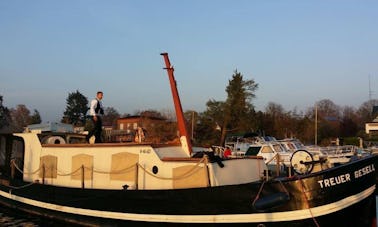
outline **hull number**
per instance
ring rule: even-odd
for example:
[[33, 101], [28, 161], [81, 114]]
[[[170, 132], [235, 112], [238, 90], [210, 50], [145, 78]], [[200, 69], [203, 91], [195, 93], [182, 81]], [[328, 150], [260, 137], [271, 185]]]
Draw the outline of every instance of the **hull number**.
[[140, 154], [150, 154], [151, 152], [151, 150], [149, 149], [141, 149], [140, 152]]

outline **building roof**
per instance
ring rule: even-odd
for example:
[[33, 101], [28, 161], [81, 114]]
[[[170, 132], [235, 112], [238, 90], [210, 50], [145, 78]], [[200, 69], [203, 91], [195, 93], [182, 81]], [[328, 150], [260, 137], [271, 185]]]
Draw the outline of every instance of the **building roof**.
[[134, 115], [130, 116], [129, 116], [118, 118], [118, 120], [123, 119], [134, 119], [145, 118], [153, 120], [159, 120], [163, 121], [167, 119], [164, 118], [151, 116], [149, 116]]
[[73, 125], [69, 124], [53, 122], [47, 122], [49, 123], [36, 124], [32, 124], [27, 126], [25, 130], [28, 131], [33, 131], [50, 132], [74, 132], [74, 130]]

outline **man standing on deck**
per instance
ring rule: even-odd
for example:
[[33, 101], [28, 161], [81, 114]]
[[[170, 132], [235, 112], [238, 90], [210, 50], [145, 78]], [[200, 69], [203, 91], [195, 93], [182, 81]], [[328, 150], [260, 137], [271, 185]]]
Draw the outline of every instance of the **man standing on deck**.
[[88, 142], [90, 138], [94, 135], [95, 137], [95, 143], [101, 143], [102, 141], [101, 137], [102, 129], [102, 117], [104, 113], [103, 107], [101, 101], [103, 97], [103, 93], [102, 91], [98, 91], [95, 99], [92, 100], [90, 104], [89, 114], [92, 120], [94, 126], [92, 130], [90, 131], [89, 132], [86, 138]]

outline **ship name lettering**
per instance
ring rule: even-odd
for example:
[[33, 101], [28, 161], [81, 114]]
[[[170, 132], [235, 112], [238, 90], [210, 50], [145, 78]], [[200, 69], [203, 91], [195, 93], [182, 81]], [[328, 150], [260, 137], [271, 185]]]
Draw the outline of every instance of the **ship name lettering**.
[[351, 177], [349, 173], [345, 174], [343, 174], [338, 176], [325, 179], [317, 181], [319, 182], [321, 188], [329, 187], [344, 183], [351, 181]]
[[368, 174], [374, 172], [375, 170], [374, 164], [372, 164], [367, 166], [366, 166], [360, 169], [355, 171], [354, 174], [354, 175], [356, 179]]

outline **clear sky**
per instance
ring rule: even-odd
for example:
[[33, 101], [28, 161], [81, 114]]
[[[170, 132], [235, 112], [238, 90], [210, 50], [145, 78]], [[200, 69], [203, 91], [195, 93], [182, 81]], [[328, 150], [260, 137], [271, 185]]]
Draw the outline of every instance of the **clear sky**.
[[260, 85], [253, 104], [262, 111], [269, 102], [279, 103], [287, 110], [297, 109], [305, 110], [321, 99], [331, 99], [336, 105], [358, 107], [369, 98], [369, 75], [373, 98], [378, 98], [378, 0], [305, 0], [260, 0], [136, 0], [132, 1], [96, 0], [32, 0], [0, 0], [0, 93], [4, 99], [4, 104], [8, 109], [24, 103], [30, 110], [37, 109], [40, 113], [43, 121], [59, 121], [65, 111], [67, 94], [78, 90], [90, 100], [94, 97], [97, 90], [104, 91], [104, 106], [112, 106], [121, 113], [133, 113], [139, 110], [154, 109], [159, 111], [173, 109], [168, 80], [160, 52], [168, 52], [175, 69], [175, 75], [184, 110], [204, 111], [209, 98], [221, 101], [226, 99], [225, 88], [235, 69], [242, 73], [245, 79], [253, 79]]

